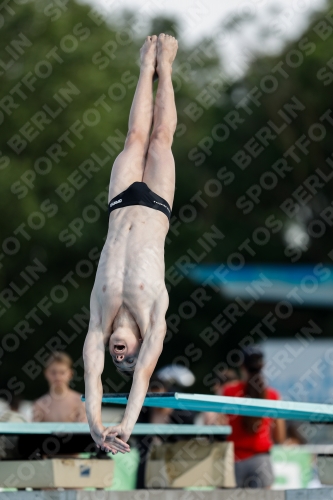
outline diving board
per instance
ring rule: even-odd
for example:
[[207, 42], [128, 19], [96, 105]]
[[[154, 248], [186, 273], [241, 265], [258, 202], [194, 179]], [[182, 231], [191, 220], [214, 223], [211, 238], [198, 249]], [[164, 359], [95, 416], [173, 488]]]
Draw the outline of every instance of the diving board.
[[[173, 393], [147, 393], [143, 406], [168, 408], [197, 411], [208, 411], [229, 414], [235, 414], [239, 415], [304, 420], [315, 422], [333, 422], [333, 405], [262, 399], [257, 399], [238, 397], [216, 396], [200, 394], [192, 394], [175, 392]], [[127, 404], [128, 394], [104, 394], [102, 400], [103, 403]], [[80, 399], [85, 400], [84, 395]]]
[[[233, 270], [225, 263], [218, 263], [214, 264], [202, 264], [189, 271], [185, 264], [177, 269], [185, 276], [200, 285], [212, 283], [219, 288], [223, 296], [232, 301], [237, 297], [243, 300], [251, 301], [255, 296], [258, 301], [272, 302], [276, 303], [287, 298], [290, 303], [300, 308], [310, 307], [331, 308], [333, 304], [333, 266], [324, 266], [329, 270], [318, 279], [317, 263], [307, 264], [259, 264], [253, 263], [243, 265], [241, 269]], [[316, 286], [311, 289], [311, 294], [302, 284], [312, 278]], [[293, 292], [296, 286], [297, 295]]]
[[[76, 434], [90, 434], [89, 425], [84, 423], [48, 422], [30, 422], [26, 423], [6, 422], [0, 422], [0, 435], [6, 434], [17, 435], [24, 435], [28, 434], [37, 435]], [[151, 424], [139, 423], [134, 426], [132, 435], [222, 435], [227, 435], [231, 434], [231, 426], [219, 426], [213, 425], [209, 426], [201, 425], [175, 424]], [[120, 423], [104, 423], [104, 427], [115, 426]]]

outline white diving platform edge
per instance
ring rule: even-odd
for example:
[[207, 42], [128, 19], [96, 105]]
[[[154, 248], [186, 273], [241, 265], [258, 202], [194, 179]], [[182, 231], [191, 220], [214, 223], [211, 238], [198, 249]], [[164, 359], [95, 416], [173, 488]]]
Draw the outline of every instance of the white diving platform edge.
[[[89, 425], [85, 423], [49, 422], [0, 422], [0, 435], [6, 434], [17, 435], [24, 435], [28, 434], [35, 435], [78, 434], [90, 434]], [[212, 426], [181, 424], [157, 424], [139, 423], [134, 426], [132, 435], [184, 435], [231, 435], [231, 427], [227, 425], [223, 426], [210, 425]], [[118, 425], [118, 423], [104, 423], [104, 427], [114, 426]]]

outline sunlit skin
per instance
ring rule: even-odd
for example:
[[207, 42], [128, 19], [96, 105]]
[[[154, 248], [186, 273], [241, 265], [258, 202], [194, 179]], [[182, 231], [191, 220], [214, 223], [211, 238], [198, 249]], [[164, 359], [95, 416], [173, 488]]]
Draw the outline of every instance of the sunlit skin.
[[127, 308], [121, 307], [121, 314], [116, 315], [113, 324], [113, 331], [110, 337], [109, 344], [109, 351], [116, 367], [120, 370], [131, 370], [135, 367], [143, 340], [137, 323], [129, 312]]
[[50, 387], [50, 391], [58, 392], [59, 393], [65, 391], [68, 387], [73, 376], [73, 372], [66, 364], [62, 363], [54, 362], [44, 371], [44, 375]]
[[38, 399], [33, 406], [33, 421], [37, 421], [52, 422], [56, 421], [67, 422], [87, 422], [84, 404], [81, 400], [81, 394], [71, 389], [69, 385], [73, 375], [73, 371], [66, 363], [54, 361], [44, 371], [44, 375], [48, 383], [49, 387], [48, 393]]
[[118, 329], [111, 335], [109, 344], [109, 348], [114, 364], [120, 369], [127, 370], [131, 370], [135, 367], [138, 357], [139, 351], [141, 346], [142, 338], [138, 339], [134, 333], [130, 330], [122, 329]]
[[[162, 350], [166, 329], [165, 317], [169, 301], [164, 279], [165, 270], [164, 257], [165, 238], [169, 228], [169, 218], [163, 213], [145, 206], [133, 205], [114, 210], [110, 214], [107, 238], [101, 254], [90, 302], [90, 323], [83, 351], [85, 370], [85, 386], [86, 410], [92, 436], [98, 446], [107, 451], [126, 453], [131, 449], [127, 443], [139, 414], [148, 389], [149, 381]], [[164, 34], [148, 36], [140, 52], [140, 74], [129, 117], [129, 128], [124, 149], [117, 158], [112, 168], [109, 193], [109, 201], [127, 188], [134, 182], [145, 182], [150, 189], [169, 203], [172, 208], [175, 186], [175, 165], [171, 149], [177, 118], [171, 75], [173, 62], [178, 46], [176, 39]], [[101, 376], [104, 366], [106, 347], [110, 353], [113, 362], [119, 371], [133, 371], [133, 381], [126, 409], [121, 423], [114, 427], [104, 428], [101, 418], [101, 402], [103, 390]], [[156, 70], [158, 74], [158, 86], [155, 103], [153, 99], [153, 76]]]

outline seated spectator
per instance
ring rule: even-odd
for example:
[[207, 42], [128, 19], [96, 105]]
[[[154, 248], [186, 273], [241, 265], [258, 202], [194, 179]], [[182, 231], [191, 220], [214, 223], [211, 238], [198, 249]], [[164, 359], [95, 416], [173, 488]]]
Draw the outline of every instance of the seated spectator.
[[[21, 399], [10, 392], [10, 396], [8, 400], [8, 408], [1, 413], [0, 418], [0, 422], [7, 422], [24, 423], [28, 421], [20, 412], [20, 407]], [[8, 460], [11, 459], [16, 459], [20, 458], [17, 446], [17, 442], [18, 440], [17, 436], [0, 436], [0, 459]]]
[[[285, 421], [280, 419], [274, 419], [266, 417], [248, 417], [237, 415], [229, 415], [229, 423], [232, 428], [232, 433], [227, 439], [234, 442], [235, 460], [235, 473], [237, 486], [243, 488], [268, 488], [273, 484], [274, 478], [269, 452], [274, 442], [280, 444], [285, 440]], [[263, 354], [258, 346], [250, 346], [243, 351], [244, 357], [242, 369], [245, 380], [233, 382], [225, 385], [222, 392], [224, 396], [241, 397], [278, 400], [279, 396], [278, 391], [266, 386], [262, 371], [264, 365]]]
[[283, 444], [285, 445], [289, 445], [294, 446], [303, 445], [307, 444], [307, 441], [298, 428], [297, 424], [296, 423], [291, 421], [287, 423], [286, 435], [286, 439]]
[[12, 393], [11, 392], [7, 402], [8, 406], [1, 414], [0, 417], [0, 422], [27, 422], [27, 419], [20, 413], [20, 409], [21, 399], [19, 396], [16, 396]]
[[38, 422], [87, 422], [84, 402], [81, 401], [81, 394], [73, 390], [69, 387], [70, 382], [73, 376], [72, 363], [72, 359], [64, 352], [59, 352], [52, 353], [46, 364], [44, 371], [44, 375], [49, 385], [49, 392], [36, 400], [33, 406], [33, 421]]
[[[223, 387], [228, 383], [239, 379], [236, 371], [232, 369], [226, 369], [222, 370], [216, 374], [216, 379], [215, 383], [212, 388], [215, 395], [221, 395], [223, 391]], [[228, 425], [228, 418], [225, 414], [221, 413], [213, 412], [203, 412], [202, 415], [202, 421], [203, 425]]]

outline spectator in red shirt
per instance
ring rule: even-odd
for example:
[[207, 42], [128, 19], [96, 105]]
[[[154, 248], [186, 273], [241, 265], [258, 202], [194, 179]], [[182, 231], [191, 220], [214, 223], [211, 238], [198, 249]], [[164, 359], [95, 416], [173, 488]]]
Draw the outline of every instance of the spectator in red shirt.
[[[245, 488], [268, 488], [272, 485], [274, 478], [269, 452], [274, 443], [282, 443], [285, 439], [285, 424], [284, 420], [265, 417], [248, 417], [236, 415], [229, 415], [229, 423], [232, 428], [232, 433], [227, 439], [234, 442], [235, 458], [235, 473], [237, 486]], [[221, 392], [223, 396], [258, 398], [263, 399], [280, 399], [277, 391], [266, 386], [262, 371], [264, 364], [264, 358], [263, 353], [258, 346], [251, 346], [243, 350], [244, 359], [242, 369], [246, 380], [232, 382], [225, 385]]]

